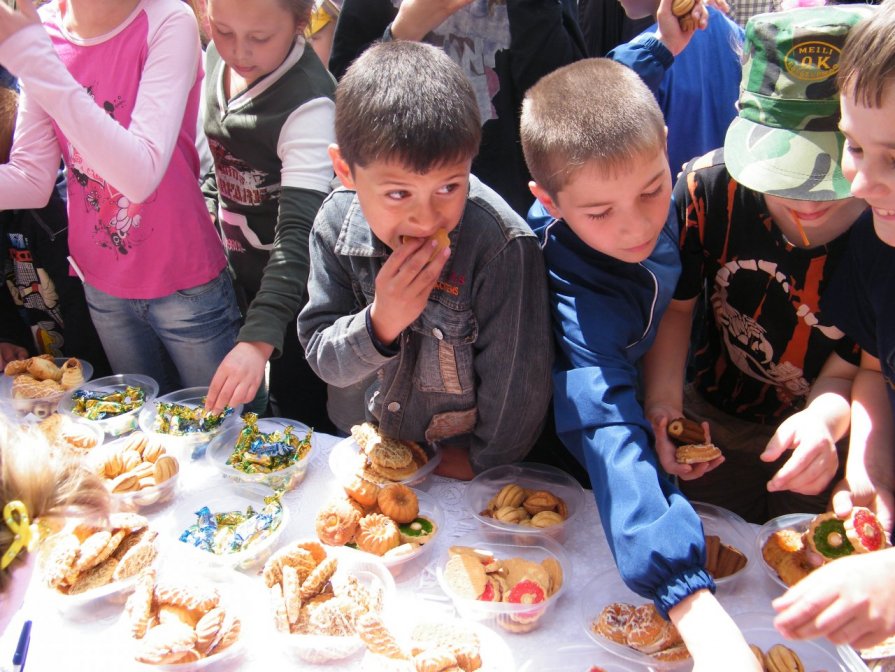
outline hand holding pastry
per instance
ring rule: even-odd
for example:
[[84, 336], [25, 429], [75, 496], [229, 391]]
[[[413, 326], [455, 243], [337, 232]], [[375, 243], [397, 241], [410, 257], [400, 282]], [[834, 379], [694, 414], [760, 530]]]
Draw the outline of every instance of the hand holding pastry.
[[656, 447], [660, 462], [668, 474], [675, 475], [684, 480], [694, 480], [723, 463], [724, 459], [720, 451], [711, 442], [708, 423], [700, 423], [686, 418], [674, 409], [659, 407], [650, 407], [649, 416], [653, 424], [656, 438]]
[[425, 35], [437, 27], [456, 12], [472, 2], [472, 0], [410, 0], [401, 3], [398, 13], [392, 25], [392, 34], [396, 39], [415, 40], [422, 40]]
[[[666, 46], [675, 57], [686, 48], [696, 29], [705, 29], [708, 22], [708, 12], [702, 0], [661, 0], [658, 9], [656, 38]], [[680, 13], [676, 14], [674, 10], [675, 6]]]

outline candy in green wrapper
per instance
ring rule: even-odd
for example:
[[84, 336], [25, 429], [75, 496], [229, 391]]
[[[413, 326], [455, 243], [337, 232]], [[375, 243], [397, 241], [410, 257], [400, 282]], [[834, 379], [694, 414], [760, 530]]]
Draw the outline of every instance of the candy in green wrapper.
[[200, 406], [191, 406], [170, 402], [157, 402], [157, 411], [153, 429], [159, 433], [181, 436], [188, 434], [210, 432], [219, 427], [235, 410], [231, 407], [227, 407], [220, 413], [207, 412], [204, 407], [205, 399], [204, 397]]
[[90, 420], [102, 420], [120, 415], [142, 407], [144, 403], [144, 392], [142, 388], [135, 386], [127, 386], [124, 391], [106, 392], [81, 389], [74, 392], [71, 397], [75, 402], [72, 412], [77, 415], [84, 417]]
[[292, 426], [287, 426], [281, 431], [262, 433], [257, 426], [257, 414], [247, 413], [242, 417], [245, 423], [233, 451], [226, 463], [247, 474], [262, 473], [270, 473], [288, 468], [305, 457], [310, 449], [313, 430], [308, 430], [303, 439], [294, 434]]

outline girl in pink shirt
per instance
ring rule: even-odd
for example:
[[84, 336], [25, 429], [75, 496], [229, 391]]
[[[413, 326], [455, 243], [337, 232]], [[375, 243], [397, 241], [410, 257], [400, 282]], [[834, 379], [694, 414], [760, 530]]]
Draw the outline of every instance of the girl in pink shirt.
[[208, 385], [218, 363], [233, 345], [239, 318], [223, 250], [198, 188], [198, 158], [194, 143], [202, 72], [197, 24], [189, 8], [178, 0], [55, 0], [36, 12], [30, 0], [18, 0], [18, 10], [0, 7], [0, 62], [19, 77], [22, 87], [19, 117], [9, 163], [0, 167], [0, 209], [42, 207], [49, 195], [61, 157], [65, 163], [68, 181], [69, 240], [73, 270], [83, 279], [91, 314], [113, 368], [118, 372], [145, 373], [158, 379], [162, 392], [184, 386]]

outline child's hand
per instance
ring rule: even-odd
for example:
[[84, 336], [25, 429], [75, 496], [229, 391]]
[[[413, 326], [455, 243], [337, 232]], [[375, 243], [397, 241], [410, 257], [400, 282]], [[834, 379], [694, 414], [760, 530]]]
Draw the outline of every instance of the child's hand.
[[375, 295], [370, 314], [374, 334], [379, 341], [387, 345], [393, 343], [405, 328], [409, 326], [421, 314], [450, 254], [450, 248], [446, 248], [434, 258], [430, 258], [438, 244], [435, 240], [415, 238], [404, 241], [384, 264], [375, 281]]
[[860, 648], [877, 644], [895, 631], [895, 583], [891, 580], [895, 569], [895, 548], [882, 551], [846, 557], [820, 567], [771, 603], [778, 613], [774, 625], [788, 639], [811, 639], [822, 636], [837, 644], [848, 644]]
[[404, 0], [399, 7], [398, 13], [392, 24], [392, 34], [395, 39], [420, 41], [430, 32], [459, 10], [470, 4], [474, 0]]
[[826, 424], [814, 417], [806, 410], [789, 417], [780, 425], [760, 456], [761, 461], [770, 462], [777, 460], [786, 450], [792, 450], [792, 455], [767, 484], [768, 492], [789, 491], [809, 495], [821, 493], [834, 477], [839, 464], [835, 443]]
[[891, 535], [895, 521], [895, 496], [891, 490], [877, 486], [869, 479], [850, 474], [847, 478], [842, 480], [835, 486], [831, 501], [833, 510], [837, 516], [844, 519], [848, 516], [854, 506], [863, 506], [873, 511], [884, 528]]
[[702, 0], [696, 0], [694, 6], [689, 15], [693, 20], [695, 28], [686, 31], [682, 29], [678, 18], [673, 14], [672, 9], [673, 0], [660, 0], [657, 15], [657, 23], [656, 38], [666, 46], [675, 57], [684, 50], [697, 29], [705, 29], [708, 24], [708, 11]]
[[468, 449], [458, 446], [446, 445], [441, 448], [441, 461], [435, 470], [435, 473], [441, 476], [467, 481], [472, 479], [475, 475], [469, 459]]
[[28, 358], [29, 355], [26, 349], [13, 343], [5, 342], [0, 342], [0, 370], [5, 369], [6, 364], [14, 360], [22, 360]]
[[[684, 480], [693, 480], [700, 477], [720, 465], [724, 460], [723, 456], [709, 462], [700, 463], [691, 465], [678, 463], [675, 458], [676, 445], [667, 434], [667, 427], [669, 422], [684, 415], [681, 410], [668, 407], [654, 406], [647, 411], [647, 416], [653, 427], [655, 438], [655, 448], [661, 465], [668, 474]], [[708, 423], [702, 423], [706, 434], [706, 441], [711, 442]]]
[[274, 350], [272, 345], [260, 342], [240, 342], [230, 351], [219, 366], [211, 382], [205, 405], [206, 410], [217, 413], [222, 411], [226, 406], [234, 406], [241, 403], [247, 403], [253, 400], [264, 377], [266, 364]]
[[35, 9], [30, 0], [17, 0], [16, 5], [16, 11], [4, 3], [0, 3], [0, 42], [2, 42], [15, 33], [33, 24], [41, 24], [40, 19], [36, 9]]

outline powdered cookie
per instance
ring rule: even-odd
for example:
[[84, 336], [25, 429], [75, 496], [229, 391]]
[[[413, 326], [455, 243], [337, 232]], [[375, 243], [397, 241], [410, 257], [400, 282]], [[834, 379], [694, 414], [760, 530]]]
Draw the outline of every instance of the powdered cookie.
[[297, 571], [293, 566], [284, 565], [282, 568], [282, 586], [288, 620], [290, 625], [294, 625], [298, 620], [302, 604], [301, 599], [301, 589], [302, 581], [299, 576]]
[[155, 599], [160, 604], [174, 604], [192, 610], [207, 612], [219, 605], [220, 599], [217, 589], [209, 589], [187, 588], [176, 586], [168, 586], [160, 585], [155, 587]]
[[152, 608], [156, 578], [156, 572], [150, 568], [146, 570], [138, 577], [134, 591], [129, 597], [125, 606], [125, 612], [130, 622], [132, 636], [136, 639], [141, 639], [147, 631], [152, 614]]
[[402, 649], [392, 634], [385, 626], [381, 618], [375, 614], [369, 613], [359, 617], [356, 624], [358, 634], [370, 652], [395, 659], [408, 659], [407, 655]]
[[196, 624], [195, 629], [197, 637], [196, 648], [202, 655], [207, 655], [208, 651], [217, 639], [224, 622], [226, 614], [223, 609], [217, 607], [212, 609], [202, 616]]
[[391, 438], [382, 437], [380, 441], [371, 444], [366, 451], [367, 455], [374, 467], [384, 467], [390, 469], [399, 469], [412, 464], [413, 456], [409, 448], [403, 444]]
[[194, 648], [196, 641], [196, 635], [193, 629], [181, 623], [172, 623], [158, 624], [150, 629], [142, 640], [140, 647], [135, 657], [138, 661], [150, 664], [169, 664], [179, 659], [188, 651]]
[[305, 601], [320, 593], [326, 583], [331, 579], [337, 568], [337, 562], [335, 558], [328, 558], [318, 565], [308, 578], [301, 585], [300, 593], [302, 601]]

